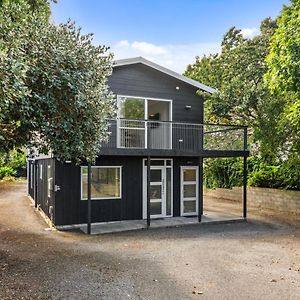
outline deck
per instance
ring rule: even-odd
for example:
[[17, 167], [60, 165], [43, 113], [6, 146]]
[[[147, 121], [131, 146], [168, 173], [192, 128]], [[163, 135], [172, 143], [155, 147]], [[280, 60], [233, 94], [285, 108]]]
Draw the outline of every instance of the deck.
[[121, 119], [109, 120], [109, 129], [110, 135], [108, 140], [101, 145], [100, 155], [145, 156], [149, 155], [153, 157], [157, 156], [164, 157], [185, 156], [218, 157], [241, 157], [249, 155], [247, 140], [247, 127], [243, 126], [216, 124], [197, 124], [177, 122]]
[[[219, 212], [212, 212], [206, 212], [202, 217], [201, 223], [198, 222], [198, 217], [172, 217], [156, 219], [152, 219], [149, 229], [165, 228], [186, 226], [191, 225], [198, 226], [212, 224], [244, 222], [247, 220], [236, 215], [223, 214]], [[128, 220], [126, 221], [106, 222], [100, 223], [96, 223], [92, 224], [91, 231], [92, 235], [129, 231], [147, 229], [147, 220]], [[87, 234], [87, 226], [85, 225], [80, 226], [80, 230]]]

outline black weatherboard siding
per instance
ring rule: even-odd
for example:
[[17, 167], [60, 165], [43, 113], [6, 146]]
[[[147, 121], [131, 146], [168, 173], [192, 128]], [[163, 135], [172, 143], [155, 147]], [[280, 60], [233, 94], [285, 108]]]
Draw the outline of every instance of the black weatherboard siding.
[[55, 160], [50, 158], [46, 159], [30, 160], [28, 162], [28, 192], [31, 197], [35, 202], [38, 207], [54, 222], [55, 218], [54, 212], [55, 198], [54, 184], [55, 182]]
[[[133, 220], [142, 218], [142, 157], [125, 157], [103, 156], [98, 158], [95, 164], [97, 166], [122, 166], [122, 199], [92, 200], [92, 222], [101, 222], [121, 220]], [[56, 192], [55, 221], [55, 225], [65, 225], [87, 223], [87, 200], [81, 200], [81, 184], [80, 167], [73, 164], [56, 162], [56, 184], [60, 186], [61, 190]]]
[[[113, 73], [110, 77], [108, 82], [111, 89], [116, 95], [136, 96], [153, 98], [168, 99], [172, 99], [172, 107], [173, 121], [178, 122], [203, 123], [203, 100], [201, 96], [196, 95], [197, 88], [145, 65], [139, 63], [137, 64], [115, 67]], [[191, 109], [186, 109], [186, 105], [191, 106]], [[175, 89], [179, 86], [179, 90]]]
[[[143, 157], [114, 157], [102, 156], [97, 159], [95, 166], [122, 166], [122, 199], [92, 200], [92, 222], [100, 222], [124, 220], [137, 220], [142, 219], [143, 197], [142, 182], [142, 165]], [[81, 200], [81, 190], [80, 167], [74, 164], [56, 162], [56, 184], [60, 186], [61, 190], [56, 192], [55, 205], [55, 225], [62, 225], [81, 224], [87, 222], [87, 200]], [[173, 158], [173, 216], [180, 216], [180, 167], [197, 165], [198, 158], [181, 157]]]

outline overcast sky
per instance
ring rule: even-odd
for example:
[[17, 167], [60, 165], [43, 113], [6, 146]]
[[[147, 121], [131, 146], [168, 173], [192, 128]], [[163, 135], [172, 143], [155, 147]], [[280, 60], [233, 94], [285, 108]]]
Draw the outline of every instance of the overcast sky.
[[58, 0], [58, 4], [52, 4], [52, 18], [55, 23], [65, 22], [69, 19], [74, 20], [86, 33], [90, 32], [94, 33], [94, 43], [108, 45], [114, 53], [116, 59], [138, 56], [142, 56], [164, 66], [180, 73], [184, 71], [187, 65], [195, 60], [195, 56], [218, 52], [220, 48], [220, 43], [224, 34], [230, 27], [235, 26], [241, 29], [245, 37], [251, 37], [259, 33], [260, 20], [270, 16], [274, 17], [278, 15], [282, 8], [283, 4], [289, 4], [289, 0], [151, 0]]

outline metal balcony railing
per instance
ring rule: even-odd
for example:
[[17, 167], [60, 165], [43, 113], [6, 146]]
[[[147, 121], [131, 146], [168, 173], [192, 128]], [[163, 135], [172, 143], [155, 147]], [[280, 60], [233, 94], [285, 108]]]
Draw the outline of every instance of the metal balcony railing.
[[182, 150], [192, 152], [196, 152], [200, 150], [211, 150], [240, 151], [247, 150], [247, 127], [243, 126], [207, 124], [199, 124], [175, 122], [164, 121], [117, 119], [109, 121], [109, 125], [110, 137], [106, 143], [102, 143], [102, 148], [118, 148], [141, 149]]

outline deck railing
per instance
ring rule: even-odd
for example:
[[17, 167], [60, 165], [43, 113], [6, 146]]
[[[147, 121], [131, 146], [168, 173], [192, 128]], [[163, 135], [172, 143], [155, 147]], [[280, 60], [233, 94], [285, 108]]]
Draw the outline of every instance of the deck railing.
[[241, 126], [206, 124], [200, 124], [164, 121], [119, 119], [109, 121], [109, 126], [110, 136], [108, 142], [102, 143], [102, 147], [107, 148], [151, 149], [174, 150], [180, 150], [194, 152], [201, 150], [225, 150], [229, 151], [240, 150], [238, 151], [247, 150], [247, 127]]

